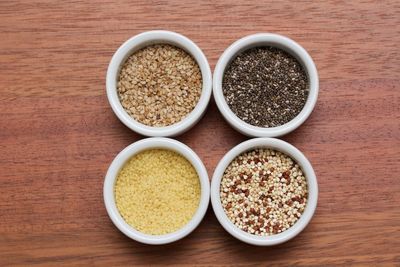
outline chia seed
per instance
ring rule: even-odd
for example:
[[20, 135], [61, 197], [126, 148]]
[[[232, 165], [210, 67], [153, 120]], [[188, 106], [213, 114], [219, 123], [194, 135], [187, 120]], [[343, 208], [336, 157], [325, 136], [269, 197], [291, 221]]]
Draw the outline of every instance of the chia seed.
[[302, 66], [295, 58], [283, 50], [273, 47], [266, 46], [248, 49], [237, 56], [230, 64], [225, 72], [223, 80], [223, 93], [228, 104], [232, 111], [242, 120], [252, 125], [262, 127], [276, 127], [284, 124], [290, 121], [300, 113], [306, 103], [309, 92], [309, 88], [307, 75]]

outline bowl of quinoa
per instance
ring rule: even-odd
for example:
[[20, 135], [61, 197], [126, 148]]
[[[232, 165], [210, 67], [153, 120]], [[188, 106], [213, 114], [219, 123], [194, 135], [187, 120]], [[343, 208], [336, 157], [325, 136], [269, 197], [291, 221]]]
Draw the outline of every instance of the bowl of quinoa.
[[212, 76], [208, 61], [201, 49], [190, 39], [180, 34], [169, 31], [156, 30], [141, 33], [129, 39], [119, 47], [113, 56], [107, 69], [106, 82], [107, 97], [114, 112], [121, 122], [134, 131], [142, 135], [163, 137], [179, 135], [193, 127], [202, 117], [210, 100], [212, 89]]
[[213, 175], [211, 187], [211, 200], [214, 211], [218, 220], [226, 231], [239, 240], [253, 245], [266, 246], [276, 245], [287, 241], [299, 234], [309, 223], [316, 209], [318, 196], [318, 184], [313, 168], [305, 156], [295, 147], [281, 140], [270, 138], [256, 138], [244, 142], [231, 149], [221, 160], [218, 164]]
[[210, 194], [210, 185], [206, 169], [199, 157], [187, 146], [180, 142], [167, 138], [156, 138], [144, 139], [136, 142], [127, 147], [118, 154], [110, 165], [105, 178], [103, 192], [106, 209], [109, 216], [116, 227], [128, 237], [142, 243], [156, 245], [171, 243], [188, 235], [198, 226], [205, 214], [208, 206]]

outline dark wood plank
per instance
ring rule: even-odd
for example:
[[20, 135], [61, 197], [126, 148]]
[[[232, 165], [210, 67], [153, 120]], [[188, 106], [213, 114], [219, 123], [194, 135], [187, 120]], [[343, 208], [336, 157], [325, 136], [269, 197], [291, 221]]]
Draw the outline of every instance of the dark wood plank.
[[[276, 3], [243, 1], [234, 4], [229, 1], [76, 1], [0, 1], [0, 265], [104, 265], [108, 266], [161, 264], [238, 265], [377, 265], [400, 265], [400, 174], [400, 57], [398, 52], [400, 40], [400, 6], [397, 1], [307, 2], [290, 3], [281, 1]], [[305, 231], [292, 241], [272, 248], [253, 247], [239, 242], [226, 233], [218, 223], [210, 209], [198, 229], [188, 237], [174, 244], [158, 247], [141, 245], [123, 236], [111, 223], [103, 206], [102, 189], [104, 175], [114, 156], [127, 145], [142, 138], [122, 125], [112, 112], [105, 95], [105, 72], [112, 54], [121, 43], [135, 34], [152, 29], [166, 29], [179, 32], [194, 40], [205, 52], [212, 68], [225, 48], [238, 38], [255, 32], [276, 32], [293, 38], [308, 50], [316, 62], [321, 77], [320, 96], [315, 110], [303, 126], [283, 138], [301, 149], [312, 162], [319, 180], [320, 196], [316, 215]], [[225, 123], [212, 100], [205, 116], [197, 126], [177, 139], [189, 145], [199, 154], [211, 175], [220, 158], [233, 146], [247, 139]]]

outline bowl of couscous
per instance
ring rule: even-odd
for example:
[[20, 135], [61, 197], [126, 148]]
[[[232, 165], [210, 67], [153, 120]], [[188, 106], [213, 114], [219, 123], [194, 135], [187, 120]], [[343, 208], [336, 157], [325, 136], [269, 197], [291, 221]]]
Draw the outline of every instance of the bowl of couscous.
[[167, 138], [147, 138], [131, 144], [119, 153], [112, 162], [106, 174], [103, 191], [105, 204], [108, 214], [115, 226], [128, 237], [142, 243], [154, 245], [167, 244], [178, 240], [188, 235], [199, 225], [205, 214], [209, 203], [210, 193], [210, 185], [208, 176], [205, 166], [195, 152], [183, 143]]

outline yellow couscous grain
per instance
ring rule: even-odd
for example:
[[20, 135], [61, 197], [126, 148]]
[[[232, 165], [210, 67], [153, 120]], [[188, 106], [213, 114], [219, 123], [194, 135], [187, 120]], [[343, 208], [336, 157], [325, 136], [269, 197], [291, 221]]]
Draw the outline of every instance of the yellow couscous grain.
[[170, 233], [178, 230], [188, 223], [194, 215], [198, 207], [200, 199], [200, 183], [198, 175], [191, 163], [185, 158], [177, 153], [169, 150], [159, 149], [151, 149], [139, 153], [132, 157], [123, 167], [120, 171], [116, 180], [114, 191], [116, 204], [121, 215], [127, 223], [140, 232], [153, 235], [160, 235]]

